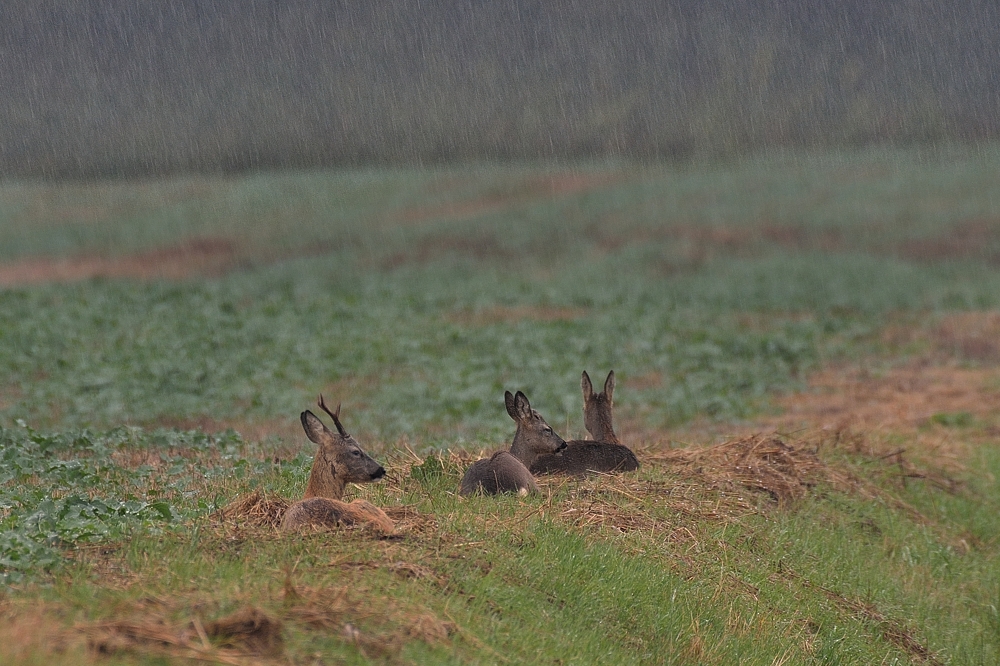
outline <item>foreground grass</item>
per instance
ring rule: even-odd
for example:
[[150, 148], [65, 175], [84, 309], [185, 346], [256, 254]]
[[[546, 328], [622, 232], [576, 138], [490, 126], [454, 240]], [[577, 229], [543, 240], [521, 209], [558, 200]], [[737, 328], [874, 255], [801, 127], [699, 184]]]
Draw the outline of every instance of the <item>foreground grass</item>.
[[[856, 493], [822, 483], [784, 509], [747, 487], [716, 482], [725, 468], [692, 470], [654, 457], [635, 478], [547, 482], [544, 495], [532, 498], [458, 498], [454, 493], [462, 469], [456, 458], [392, 460], [389, 481], [356, 491], [397, 514], [400, 536], [382, 540], [360, 529], [288, 537], [244, 520], [221, 520], [215, 508], [255, 488], [291, 496], [301, 490], [310, 461], [304, 457], [274, 463], [261, 449], [230, 434], [220, 439], [139, 431], [53, 437], [21, 429], [5, 433], [6, 450], [31, 450], [43, 438], [50, 445], [28, 481], [5, 488], [5, 531], [58, 556], [34, 563], [32, 576], [9, 588], [1, 607], [9, 627], [3, 650], [25, 663], [74, 663], [104, 651], [117, 663], [144, 663], [155, 655], [229, 660], [255, 654], [253, 646], [216, 637], [193, 648], [135, 639], [136, 627], [166, 627], [179, 636], [195, 620], [206, 625], [250, 605], [282, 623], [281, 642], [256, 651], [258, 659], [292, 663], [384, 660], [423, 663], [776, 663], [995, 663], [1000, 654], [996, 612], [1000, 573], [997, 545], [999, 454], [984, 448], [958, 493], [917, 481], [900, 487], [890, 463], [833, 448], [830, 455], [842, 471], [870, 469]], [[160, 511], [62, 516], [44, 524], [35, 520], [48, 494], [63, 502], [72, 491], [85, 502], [161, 504]], [[72, 466], [92, 472], [66, 476]], [[38, 579], [39, 565], [52, 572]], [[26, 631], [28, 621], [42, 633]]]

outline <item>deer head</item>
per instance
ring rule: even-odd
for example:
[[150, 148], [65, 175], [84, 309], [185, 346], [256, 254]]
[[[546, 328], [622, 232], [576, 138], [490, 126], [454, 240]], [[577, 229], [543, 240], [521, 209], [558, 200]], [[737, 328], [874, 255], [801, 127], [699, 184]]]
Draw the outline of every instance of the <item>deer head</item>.
[[513, 396], [508, 390], [505, 394], [505, 403], [508, 414], [517, 423], [517, 429], [509, 452], [520, 460], [526, 467], [530, 467], [538, 455], [557, 452], [565, 448], [566, 443], [545, 421], [538, 412], [532, 409], [526, 396], [520, 390]]
[[332, 419], [337, 431], [331, 431], [321, 420], [308, 410], [301, 413], [301, 422], [307, 437], [319, 447], [315, 457], [308, 485], [304, 497], [325, 497], [338, 500], [342, 498], [345, 486], [347, 482], [362, 483], [374, 481], [385, 475], [385, 469], [362, 450], [357, 441], [347, 433], [339, 419], [340, 404], [334, 412], [328, 409], [321, 394], [318, 404]]
[[604, 389], [601, 393], [594, 393], [590, 378], [585, 370], [582, 374], [581, 385], [584, 402], [584, 426], [596, 442], [620, 443], [613, 429], [613, 393], [615, 386], [615, 378], [613, 369], [605, 380]]

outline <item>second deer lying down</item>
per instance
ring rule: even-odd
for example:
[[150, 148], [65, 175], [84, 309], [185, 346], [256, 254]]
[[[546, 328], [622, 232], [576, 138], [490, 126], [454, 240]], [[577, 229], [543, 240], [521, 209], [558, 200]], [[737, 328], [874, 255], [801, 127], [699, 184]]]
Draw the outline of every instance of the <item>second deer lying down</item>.
[[574, 475], [628, 471], [639, 469], [639, 462], [631, 450], [620, 443], [613, 429], [612, 412], [615, 381], [614, 372], [610, 371], [602, 393], [595, 393], [588, 375], [584, 370], [581, 381], [584, 401], [584, 420], [586, 429], [596, 441], [578, 440], [567, 442], [565, 449], [558, 453], [540, 456], [527, 465], [532, 474], [543, 474], [562, 473]]
[[519, 391], [513, 396], [508, 390], [505, 394], [505, 404], [508, 413], [517, 424], [517, 429], [509, 451], [500, 451], [489, 458], [481, 459], [469, 467], [462, 480], [459, 494], [468, 495], [480, 491], [486, 494], [497, 494], [507, 492], [522, 494], [539, 491], [528, 468], [538, 456], [562, 450], [566, 444], [530, 405], [526, 396]]
[[300, 418], [307, 437], [318, 446], [304, 498], [290, 506], [284, 513], [280, 527], [281, 531], [290, 531], [305, 527], [332, 527], [340, 525], [369, 525], [382, 534], [391, 534], [394, 530], [394, 523], [382, 510], [365, 500], [357, 499], [349, 503], [341, 501], [347, 482], [362, 483], [376, 481], [385, 475], [385, 469], [362, 450], [355, 439], [346, 432], [339, 419], [340, 405], [334, 413], [328, 410], [321, 395], [318, 404], [333, 419], [337, 432], [332, 432], [309, 410], [302, 412]]

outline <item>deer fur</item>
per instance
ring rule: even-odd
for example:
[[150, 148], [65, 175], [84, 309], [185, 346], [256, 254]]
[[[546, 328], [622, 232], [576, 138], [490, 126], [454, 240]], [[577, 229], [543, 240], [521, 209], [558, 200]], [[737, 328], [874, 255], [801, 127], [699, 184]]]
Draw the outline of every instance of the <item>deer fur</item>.
[[580, 476], [588, 474], [633, 471], [639, 468], [639, 463], [634, 453], [627, 447], [621, 444], [613, 429], [613, 393], [615, 385], [614, 371], [609, 372], [602, 393], [595, 393], [588, 374], [585, 370], [582, 374], [581, 385], [584, 401], [584, 422], [586, 428], [595, 441], [577, 440], [567, 442], [565, 449], [558, 453], [540, 456], [527, 466], [533, 474], [555, 474], [560, 473]]
[[505, 394], [505, 405], [508, 413], [518, 426], [509, 451], [500, 451], [489, 458], [479, 460], [468, 468], [462, 480], [459, 494], [468, 495], [478, 491], [487, 494], [497, 494], [507, 492], [515, 492], [522, 495], [539, 491], [538, 487], [528, 467], [539, 455], [556, 452], [565, 447], [565, 443], [530, 405], [526, 396], [519, 391], [513, 396], [508, 390]]
[[613, 369], [606, 378], [603, 391], [599, 393], [594, 392], [589, 375], [585, 370], [582, 374], [581, 385], [584, 402], [584, 424], [592, 439], [597, 442], [603, 442], [617, 444], [622, 444], [613, 430], [613, 393], [615, 386], [615, 377]]
[[394, 523], [381, 509], [364, 500], [357, 499], [349, 503], [341, 502], [347, 482], [364, 483], [376, 481], [385, 475], [385, 469], [362, 450], [355, 439], [347, 433], [339, 419], [340, 405], [331, 413], [320, 396], [318, 404], [333, 420], [337, 432], [330, 431], [321, 420], [308, 410], [301, 413], [300, 419], [307, 437], [319, 447], [315, 456], [304, 498], [290, 506], [284, 513], [280, 526], [281, 531], [292, 531], [306, 527], [321, 528], [343, 525], [367, 524], [383, 534], [391, 534], [394, 530]]

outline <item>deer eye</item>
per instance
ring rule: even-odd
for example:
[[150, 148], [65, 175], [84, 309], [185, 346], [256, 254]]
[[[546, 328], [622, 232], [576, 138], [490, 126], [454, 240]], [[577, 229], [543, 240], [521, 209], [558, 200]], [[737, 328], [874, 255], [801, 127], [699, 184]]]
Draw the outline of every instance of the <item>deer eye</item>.
[[543, 429], [543, 431], [547, 433], [551, 433], [552, 432], [552, 428], [549, 426], [545, 426]]
[[361, 454], [362, 453], [358, 450], [352, 450], [351, 454], [356, 457], [359, 457]]

